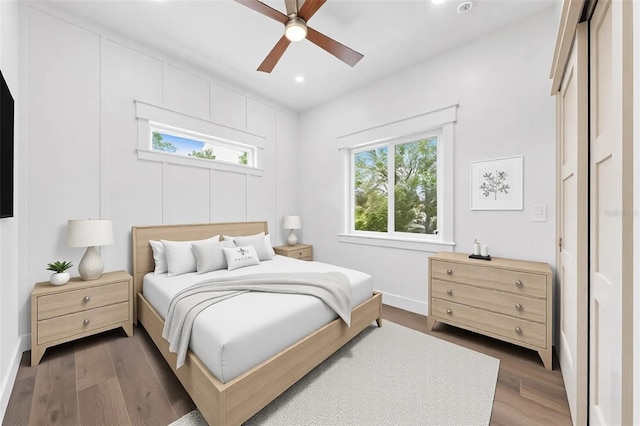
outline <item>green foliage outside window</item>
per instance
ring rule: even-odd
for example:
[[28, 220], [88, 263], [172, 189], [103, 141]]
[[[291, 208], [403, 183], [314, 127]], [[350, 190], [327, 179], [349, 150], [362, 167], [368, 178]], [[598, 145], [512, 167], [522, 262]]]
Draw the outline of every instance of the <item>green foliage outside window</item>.
[[249, 153], [245, 152], [238, 156], [238, 163], [243, 165], [247, 165], [248, 163], [248, 154]]
[[176, 147], [170, 142], [165, 142], [163, 139], [161, 134], [157, 132], [153, 132], [152, 137], [152, 144], [153, 150], [165, 152], [172, 152], [172, 153], [176, 152]]
[[[395, 206], [394, 219], [396, 232], [432, 234], [437, 230], [437, 138], [431, 138], [394, 146], [394, 162], [395, 184], [393, 193]], [[355, 230], [388, 232], [389, 183], [388, 178], [388, 147], [382, 147], [355, 154]]]
[[199, 151], [192, 151], [191, 153], [187, 154], [192, 157], [195, 157], [203, 159], [215, 160], [216, 156], [213, 152], [212, 148], [206, 148]]

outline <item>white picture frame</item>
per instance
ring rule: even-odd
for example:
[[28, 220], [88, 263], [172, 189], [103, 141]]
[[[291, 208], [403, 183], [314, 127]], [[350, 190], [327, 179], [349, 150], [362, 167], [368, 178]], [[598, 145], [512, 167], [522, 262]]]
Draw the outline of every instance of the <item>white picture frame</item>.
[[474, 161], [470, 165], [470, 204], [471, 210], [523, 210], [523, 156], [516, 156]]

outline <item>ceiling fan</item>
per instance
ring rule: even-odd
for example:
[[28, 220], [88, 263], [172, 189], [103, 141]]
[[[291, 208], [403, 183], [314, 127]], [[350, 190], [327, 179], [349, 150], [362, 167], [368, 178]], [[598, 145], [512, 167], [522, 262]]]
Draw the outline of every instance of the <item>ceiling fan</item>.
[[257, 0], [234, 0], [244, 5], [283, 24], [285, 28], [285, 33], [257, 69], [259, 71], [270, 73], [278, 62], [289, 45], [293, 41], [299, 41], [306, 38], [310, 41], [342, 61], [353, 67], [362, 59], [363, 55], [313, 29], [306, 25], [308, 21], [327, 0], [306, 0], [299, 9], [298, 0], [285, 0], [287, 15]]

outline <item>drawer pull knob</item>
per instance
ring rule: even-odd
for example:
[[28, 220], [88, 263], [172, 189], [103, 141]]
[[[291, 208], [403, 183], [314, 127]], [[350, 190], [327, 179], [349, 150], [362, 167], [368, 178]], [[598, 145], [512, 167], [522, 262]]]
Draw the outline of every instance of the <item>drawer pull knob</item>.
[[453, 271], [449, 269], [445, 272], [449, 275], [452, 275]]
[[447, 293], [450, 297], [453, 293], [454, 292], [450, 289], [449, 290], [448, 288]]
[[516, 310], [521, 311], [522, 309], [522, 305], [518, 304], [515, 304], [515, 306]]
[[83, 321], [84, 325], [89, 325], [90, 323], [90, 319], [88, 318]]
[[91, 299], [91, 297], [89, 296], [85, 296], [84, 299], [85, 302], [89, 302]]
[[446, 311], [448, 315], [451, 315], [452, 314], [452, 310], [451, 309], [447, 309], [447, 311]]
[[522, 331], [520, 327], [515, 327], [515, 332], [520, 335], [521, 333], [522, 335]]
[[521, 282], [523, 281], [517, 280], [516, 279], [515, 284], [518, 287], [522, 287], [523, 283]]

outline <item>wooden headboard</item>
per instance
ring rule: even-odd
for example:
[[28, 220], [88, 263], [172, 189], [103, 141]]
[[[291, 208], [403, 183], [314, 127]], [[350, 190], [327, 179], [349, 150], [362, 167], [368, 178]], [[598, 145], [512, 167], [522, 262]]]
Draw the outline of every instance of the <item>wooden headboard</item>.
[[235, 236], [256, 234], [262, 232], [268, 233], [268, 225], [266, 221], [250, 222], [218, 223], [187, 225], [168, 225], [132, 227], [134, 292], [134, 298], [137, 302], [137, 294], [142, 292], [143, 278], [145, 274], [154, 270], [155, 266], [149, 240], [162, 240], [185, 241], [209, 238], [216, 235], [221, 235]]

